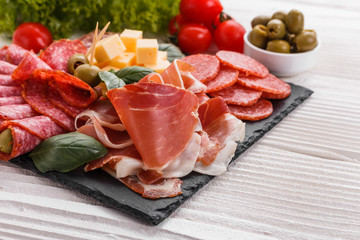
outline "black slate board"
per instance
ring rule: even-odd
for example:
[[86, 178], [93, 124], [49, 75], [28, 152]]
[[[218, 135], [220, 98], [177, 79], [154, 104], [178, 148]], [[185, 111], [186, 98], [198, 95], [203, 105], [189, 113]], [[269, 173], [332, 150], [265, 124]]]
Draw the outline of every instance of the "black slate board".
[[[44, 174], [38, 171], [30, 158], [26, 154], [13, 159], [10, 162], [29, 170], [33, 171], [42, 176], [64, 185], [73, 190], [94, 198], [108, 206], [122, 211], [150, 225], [157, 225], [165, 219], [183, 203], [193, 195], [201, 188], [215, 177], [199, 174], [194, 172], [183, 178], [183, 183], [182, 188], [183, 194], [173, 198], [159, 199], [156, 200], [146, 199], [142, 197], [128, 188], [120, 182], [101, 170], [96, 170], [85, 174], [81, 167], [69, 173], [49, 172]], [[235, 155], [232, 160], [233, 161], [242, 153], [269, 131], [312, 94], [312, 91], [303, 87], [291, 84], [292, 93], [288, 98], [281, 100], [272, 100], [274, 111], [270, 118], [255, 122], [246, 122], [246, 133], [244, 141], [238, 145]]]

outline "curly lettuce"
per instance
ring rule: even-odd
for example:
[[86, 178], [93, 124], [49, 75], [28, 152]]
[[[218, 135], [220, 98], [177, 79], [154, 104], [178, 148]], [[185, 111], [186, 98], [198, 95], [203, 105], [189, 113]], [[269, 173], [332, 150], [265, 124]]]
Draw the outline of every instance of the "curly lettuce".
[[72, 0], [26, 0], [22, 1], [0, 0], [0, 32], [11, 34], [16, 28], [20, 24], [24, 22], [39, 22], [47, 26], [52, 33], [55, 39], [64, 38], [68, 37], [76, 32], [88, 32], [94, 29], [97, 20], [102, 28], [109, 20], [111, 23], [108, 31], [120, 32], [125, 28], [137, 29], [152, 33], [165, 33], [170, 19], [179, 12], [179, 0], [80, 0], [76, 1]]

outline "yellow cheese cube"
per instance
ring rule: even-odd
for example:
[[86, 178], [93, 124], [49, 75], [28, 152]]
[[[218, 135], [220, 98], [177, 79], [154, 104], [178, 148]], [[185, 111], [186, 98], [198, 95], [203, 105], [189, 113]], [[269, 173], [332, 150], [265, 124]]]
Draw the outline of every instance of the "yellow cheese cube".
[[116, 67], [120, 69], [125, 67], [132, 66], [136, 64], [136, 58], [135, 53], [131, 52], [123, 52], [121, 55], [115, 58], [110, 61], [109, 65]]
[[98, 63], [100, 63], [111, 60], [118, 56], [124, 51], [126, 50], [126, 48], [122, 42], [118, 34], [115, 34], [111, 36], [104, 39], [103, 39], [97, 43], [95, 50], [95, 58]]
[[161, 61], [157, 64], [154, 65], [150, 64], [145, 64], [144, 66], [153, 70], [158, 73], [162, 73], [165, 69], [169, 67], [170, 63], [170, 62], [166, 60], [163, 60]]
[[163, 61], [167, 60], [167, 51], [158, 51], [158, 59], [163, 60]]
[[137, 64], [151, 64], [155, 65], [157, 64], [158, 52], [158, 43], [156, 39], [138, 39], [137, 41], [136, 54], [136, 60]]
[[137, 40], [140, 39], [142, 39], [143, 33], [142, 31], [126, 29], [120, 34], [120, 37], [127, 50], [127, 51], [134, 52], [136, 51]]
[[106, 66], [102, 68], [101, 67], [101, 71], [108, 71], [112, 69], [116, 71], [120, 70], [121, 69], [116, 67], [109, 65], [107, 66]]

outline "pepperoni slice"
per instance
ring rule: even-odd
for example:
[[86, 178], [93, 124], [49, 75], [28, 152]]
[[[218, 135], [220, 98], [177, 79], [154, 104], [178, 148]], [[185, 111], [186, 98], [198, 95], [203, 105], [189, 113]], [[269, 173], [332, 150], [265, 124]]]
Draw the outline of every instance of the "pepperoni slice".
[[238, 70], [226, 66], [222, 66], [217, 76], [213, 79], [207, 82], [206, 81], [207, 88], [206, 93], [208, 93], [218, 91], [226, 88], [231, 86], [232, 85], [237, 82], [237, 79], [239, 74]]
[[252, 75], [260, 77], [264, 77], [268, 75], [269, 73], [268, 69], [265, 66], [254, 59], [250, 57], [240, 53], [231, 51], [221, 50], [216, 53], [216, 55], [219, 59], [221, 63], [239, 70], [247, 75]]
[[54, 69], [59, 70], [66, 72], [67, 72], [67, 63], [69, 59], [73, 54], [77, 53], [86, 54], [87, 50], [86, 48], [80, 40], [73, 40], [61, 39], [63, 40], [53, 42], [50, 46], [45, 49], [39, 56], [44, 62]]
[[271, 102], [265, 99], [261, 98], [254, 105], [250, 106], [245, 106], [229, 105], [230, 112], [238, 118], [242, 120], [255, 121], [263, 119], [271, 115], [273, 111], [273, 107]]
[[220, 63], [218, 59], [215, 56], [207, 54], [197, 54], [193, 55], [190, 55], [181, 59], [180, 60], [189, 64], [194, 67], [195, 70], [191, 74], [198, 80], [202, 82], [206, 82], [216, 77], [219, 71], [220, 67]]
[[262, 95], [262, 92], [242, 86], [238, 84], [234, 84], [234, 85], [222, 90], [210, 93], [211, 97], [220, 97], [224, 99], [224, 100], [227, 104], [231, 104], [243, 106], [249, 106], [254, 104], [259, 100]]
[[250, 88], [269, 93], [282, 95], [287, 93], [290, 90], [291, 91], [290, 85], [279, 79], [275, 76], [269, 73], [266, 77], [262, 78], [251, 76], [245, 76], [243, 75], [239, 76], [238, 81], [239, 84]]

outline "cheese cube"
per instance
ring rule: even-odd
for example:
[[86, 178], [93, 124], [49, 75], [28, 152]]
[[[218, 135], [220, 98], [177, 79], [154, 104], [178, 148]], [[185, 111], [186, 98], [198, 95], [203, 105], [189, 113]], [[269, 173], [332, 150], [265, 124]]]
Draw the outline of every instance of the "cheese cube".
[[112, 69], [116, 71], [121, 70], [119, 68], [109, 65], [107, 66], [106, 66], [102, 68], [101, 67], [101, 71], [108, 71]]
[[137, 64], [151, 64], [155, 65], [157, 64], [158, 56], [158, 44], [156, 39], [138, 39], [137, 41], [136, 54], [136, 60]]
[[95, 50], [95, 58], [98, 63], [99, 63], [111, 60], [118, 56], [124, 51], [126, 50], [126, 48], [122, 42], [118, 34], [115, 34], [111, 36], [104, 39], [103, 39], [97, 43]]
[[157, 64], [154, 65], [150, 64], [145, 64], [144, 66], [153, 70], [158, 73], [162, 73], [165, 69], [169, 67], [170, 63], [170, 62], [166, 60], [163, 60], [161, 61]]
[[125, 67], [132, 66], [136, 64], [136, 58], [135, 53], [131, 52], [123, 52], [121, 55], [113, 59], [109, 62], [109, 65], [113, 66], [120, 69]]
[[120, 34], [120, 37], [125, 46], [127, 50], [127, 51], [134, 52], [136, 51], [136, 47], [137, 41], [138, 39], [142, 39], [143, 33], [142, 31], [126, 29]]
[[167, 51], [158, 51], [158, 59], [163, 60], [163, 61], [167, 60]]

